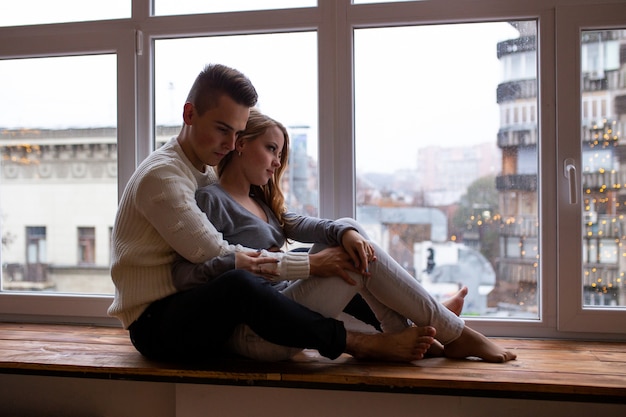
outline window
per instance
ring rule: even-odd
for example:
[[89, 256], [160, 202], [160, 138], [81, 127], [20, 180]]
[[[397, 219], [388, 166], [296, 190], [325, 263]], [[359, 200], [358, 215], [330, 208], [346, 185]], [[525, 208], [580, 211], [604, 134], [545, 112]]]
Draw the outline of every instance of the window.
[[[105, 316], [114, 289], [110, 279], [110, 235], [118, 199], [134, 168], [154, 149], [179, 132], [182, 102], [194, 78], [205, 63], [221, 62], [243, 70], [260, 92], [259, 108], [288, 125], [294, 144], [288, 179], [288, 204], [295, 211], [332, 218], [354, 216], [366, 226], [369, 234], [424, 283], [429, 279], [441, 296], [460, 282], [468, 282], [477, 293], [464, 317], [472, 326], [490, 335], [558, 337], [623, 338], [625, 307], [622, 207], [626, 207], [621, 145], [626, 113], [623, 56], [626, 6], [585, 0], [566, 7], [562, 1], [526, 2], [475, 0], [470, 7], [449, 7], [457, 1], [334, 1], [204, 2], [157, 0], [114, 0], [86, 10], [81, 2], [32, 2], [12, 2], [10, 10], [0, 9], [0, 222], [2, 263], [0, 317], [23, 318], [50, 316], [68, 321], [116, 323]], [[478, 273], [461, 279], [448, 272], [460, 265]], [[442, 274], [427, 276], [429, 249]]]
[[25, 272], [22, 278], [22, 282], [39, 289], [45, 288], [51, 284], [46, 273], [47, 272], [46, 263], [46, 227], [26, 227], [26, 253]]
[[91, 227], [78, 227], [78, 265], [91, 265], [95, 264], [95, 242], [96, 244], [95, 228]]
[[[601, 10], [585, 18], [569, 10], [561, 16], [561, 24], [571, 25], [572, 29], [557, 39], [557, 48], [561, 47], [564, 54], [576, 57], [580, 65], [560, 70], [563, 81], [571, 80], [580, 108], [569, 104], [560, 109], [558, 121], [563, 124], [560, 137], [574, 134], [579, 140], [577, 146], [560, 140], [562, 153], [565, 157], [564, 178], [569, 189], [569, 199], [563, 211], [578, 227], [559, 229], [560, 239], [568, 239], [575, 234], [582, 237], [578, 248], [567, 246], [569, 261], [559, 260], [563, 274], [559, 276], [559, 296], [574, 300], [562, 312], [558, 325], [565, 330], [591, 330], [601, 322], [621, 322], [626, 311], [624, 256], [624, 201], [623, 188], [625, 184], [623, 173], [624, 163], [621, 152], [623, 131], [626, 126], [623, 76], [625, 68], [622, 56], [626, 43], [626, 23], [622, 19], [610, 18], [599, 19]], [[620, 326], [603, 326], [618, 332]]]
[[[622, 167], [626, 161], [622, 161], [620, 150], [620, 140], [626, 126], [625, 121], [620, 119], [619, 101], [626, 97], [623, 93], [623, 86], [619, 79], [619, 44], [626, 45], [626, 30], [586, 30], [581, 33], [581, 101], [590, 96], [601, 96], [598, 107], [594, 106], [593, 116], [592, 120], [581, 120], [582, 172], [582, 189], [584, 196], [582, 203], [584, 226], [582, 231], [583, 241], [583, 250], [587, 249], [589, 257], [583, 257], [583, 274], [582, 279], [583, 303], [584, 307], [601, 306], [616, 308], [626, 308], [626, 285], [623, 280], [626, 273], [620, 260], [626, 253], [622, 248], [625, 228], [624, 215], [626, 208], [621, 203], [623, 182]], [[613, 101], [612, 105], [607, 107], [607, 100]]]
[[32, 25], [41, 24], [100, 20], [105, 19], [128, 18], [131, 14], [131, 0], [103, 0], [99, 2], [98, 7], [94, 7], [93, 3], [77, 0], [56, 0], [52, 2], [45, 0], [21, 0], [19, 6], [8, 2], [0, 3], [0, 26]]
[[[448, 297], [462, 284], [474, 289], [468, 294], [464, 314], [485, 317], [538, 314], [538, 247], [537, 126], [522, 123], [520, 110], [537, 103], [536, 90], [527, 86], [536, 85], [535, 68], [519, 67], [536, 62], [536, 21], [504, 22], [356, 29], [355, 36], [355, 137], [357, 191], [357, 219], [373, 231], [379, 242], [397, 260], [401, 259], [408, 270], [442, 300]], [[513, 109], [513, 122], [500, 123], [500, 106]], [[518, 154], [509, 171], [503, 176], [503, 154]], [[426, 272], [425, 247], [429, 248], [436, 267]], [[462, 264], [461, 253], [469, 253], [483, 262]], [[381, 74], [400, 68], [403, 74], [380, 81]], [[504, 259], [499, 246], [503, 237], [506, 243]], [[519, 289], [523, 286], [530, 288], [534, 298]], [[437, 277], [447, 273], [446, 284]], [[513, 200], [529, 204], [511, 204]], [[415, 234], [415, 227], [425, 230]], [[390, 49], [389, 45], [406, 45]]]
[[206, 1], [186, 0], [154, 0], [154, 15], [173, 15], [203, 13], [212, 13], [242, 11], [281, 9], [300, 7], [312, 7], [316, 5], [316, 0], [266, 0], [262, 2], [245, 0], [227, 0], [204, 2]]
[[[2, 149], [0, 193], [0, 207], [3, 241], [2, 254], [3, 264], [25, 267], [31, 279], [36, 275], [36, 282], [47, 282], [33, 287], [2, 286], [6, 290], [33, 290], [51, 292], [90, 293], [96, 280], [112, 295], [108, 271], [109, 259], [107, 253], [95, 254], [95, 228], [81, 228], [84, 223], [107, 227], [112, 226], [117, 204], [117, 149], [116, 56], [111, 54], [68, 56], [0, 60], [0, 90], [2, 110], [0, 116]], [[23, 251], [20, 242], [24, 241], [24, 229], [27, 233], [27, 252]], [[70, 274], [74, 275], [72, 285], [65, 285]], [[45, 225], [37, 228], [26, 226], [36, 222]], [[102, 242], [101, 247], [108, 247], [107, 242]], [[83, 269], [84, 264], [94, 268]]]
[[[286, 173], [286, 200], [291, 210], [317, 216], [318, 212], [317, 127], [317, 77], [316, 34], [312, 32], [290, 33], [155, 40], [155, 70], [156, 148], [179, 133], [181, 124], [181, 110], [189, 89], [198, 73], [207, 62], [205, 56], [194, 52], [200, 50], [211, 51], [212, 62], [220, 62], [240, 70], [252, 80], [259, 95], [258, 107], [264, 112], [282, 123], [288, 128], [292, 143], [291, 160]], [[287, 57], [291, 65], [279, 65]], [[259, 65], [261, 61], [269, 64]]]

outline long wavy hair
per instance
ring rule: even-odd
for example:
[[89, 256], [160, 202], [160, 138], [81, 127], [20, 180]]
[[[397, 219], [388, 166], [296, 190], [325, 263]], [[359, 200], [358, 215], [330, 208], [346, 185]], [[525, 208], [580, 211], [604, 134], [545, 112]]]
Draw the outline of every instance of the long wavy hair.
[[[252, 108], [244, 131], [239, 135], [238, 140], [253, 141], [262, 135], [271, 127], [278, 127], [282, 133], [284, 138], [284, 144], [281, 153], [280, 161], [281, 166], [275, 170], [273, 177], [269, 180], [267, 184], [260, 186], [252, 185], [250, 190], [252, 194], [261, 198], [270, 208], [283, 227], [285, 224], [284, 214], [286, 213], [285, 198], [281, 186], [282, 177], [287, 167], [289, 155], [289, 136], [286, 128], [279, 122], [263, 114], [255, 108]], [[220, 177], [224, 170], [231, 160], [236, 152], [231, 152], [221, 160], [217, 167], [217, 173]]]

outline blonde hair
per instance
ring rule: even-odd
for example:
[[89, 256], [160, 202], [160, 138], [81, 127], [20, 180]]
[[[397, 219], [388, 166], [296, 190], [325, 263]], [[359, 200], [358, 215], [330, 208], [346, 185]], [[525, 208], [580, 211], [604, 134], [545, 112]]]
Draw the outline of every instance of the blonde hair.
[[[261, 186], [251, 185], [251, 193], [261, 198], [270, 208], [280, 223], [283, 228], [285, 224], [284, 214], [286, 213], [285, 199], [284, 194], [281, 188], [281, 179], [287, 167], [289, 155], [289, 136], [286, 128], [279, 122], [263, 114], [255, 108], [252, 108], [244, 131], [239, 135], [238, 140], [253, 141], [264, 134], [270, 127], [277, 127], [282, 132], [284, 139], [283, 149], [281, 151], [280, 161], [281, 165], [275, 171], [273, 177], [269, 180], [267, 184]], [[232, 159], [235, 152], [231, 152], [221, 160], [217, 167], [217, 173], [220, 177], [224, 170]]]

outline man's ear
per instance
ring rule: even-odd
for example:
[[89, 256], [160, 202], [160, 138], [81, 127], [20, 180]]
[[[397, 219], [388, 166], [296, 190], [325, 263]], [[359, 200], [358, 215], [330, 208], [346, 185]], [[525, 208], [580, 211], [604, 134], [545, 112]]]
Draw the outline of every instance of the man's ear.
[[187, 125], [191, 125], [194, 117], [195, 117], [195, 108], [193, 104], [189, 102], [186, 102], [184, 106], [183, 113], [183, 119], [185, 124]]

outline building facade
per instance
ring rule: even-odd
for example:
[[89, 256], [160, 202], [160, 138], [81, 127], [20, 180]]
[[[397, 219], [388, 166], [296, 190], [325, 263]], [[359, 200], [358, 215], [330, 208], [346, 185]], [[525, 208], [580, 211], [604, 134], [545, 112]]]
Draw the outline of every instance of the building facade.
[[[626, 271], [625, 229], [626, 225], [626, 144], [622, 133], [626, 124], [626, 32], [621, 30], [584, 32], [581, 39], [581, 87], [582, 107], [581, 111], [582, 191], [584, 289], [585, 305], [626, 305], [624, 278]], [[535, 24], [512, 24], [520, 31], [520, 37], [499, 43], [497, 53], [502, 65], [504, 78], [497, 91], [497, 100], [500, 107], [501, 127], [498, 133], [497, 143], [502, 152], [502, 171], [495, 181], [500, 197], [500, 254], [497, 267], [498, 284], [504, 288], [503, 292], [516, 295], [510, 302], [530, 308], [537, 303], [537, 291], [539, 257], [538, 144], [539, 135], [537, 115], [538, 89], [536, 69], [537, 65], [537, 36]]]

